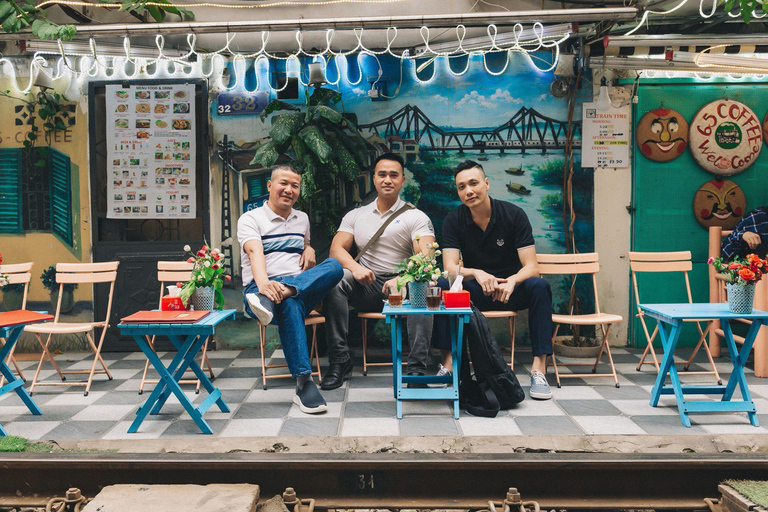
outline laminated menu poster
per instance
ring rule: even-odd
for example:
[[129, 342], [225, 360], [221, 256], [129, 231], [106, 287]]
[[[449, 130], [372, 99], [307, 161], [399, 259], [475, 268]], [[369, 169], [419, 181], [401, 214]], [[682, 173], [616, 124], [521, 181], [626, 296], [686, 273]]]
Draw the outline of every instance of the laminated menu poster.
[[184, 84], [172, 85], [138, 85], [126, 87], [115, 85], [106, 85], [107, 139], [107, 166], [108, 218], [194, 218], [196, 213], [195, 174], [195, 86]]

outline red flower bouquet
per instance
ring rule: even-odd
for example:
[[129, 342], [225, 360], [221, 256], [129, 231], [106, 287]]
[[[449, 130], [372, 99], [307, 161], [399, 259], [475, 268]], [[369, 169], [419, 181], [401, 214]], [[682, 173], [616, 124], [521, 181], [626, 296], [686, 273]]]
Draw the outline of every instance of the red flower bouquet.
[[763, 275], [768, 269], [768, 261], [761, 259], [755, 254], [750, 254], [745, 258], [736, 258], [731, 262], [724, 261], [719, 256], [718, 258], [710, 257], [707, 263], [713, 265], [715, 269], [727, 283], [743, 285], [754, 284], [761, 279]]

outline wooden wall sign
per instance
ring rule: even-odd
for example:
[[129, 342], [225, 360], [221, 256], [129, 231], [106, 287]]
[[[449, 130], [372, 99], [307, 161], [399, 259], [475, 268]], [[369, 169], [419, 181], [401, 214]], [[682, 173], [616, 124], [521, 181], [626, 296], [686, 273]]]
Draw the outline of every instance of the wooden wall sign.
[[746, 198], [741, 188], [731, 180], [717, 178], [706, 182], [698, 189], [693, 198], [693, 209], [697, 222], [703, 227], [707, 229], [712, 226], [720, 226], [726, 229], [733, 229], [741, 219], [746, 211]]
[[690, 137], [691, 153], [698, 164], [709, 172], [723, 176], [730, 176], [742, 172], [754, 163], [761, 151], [763, 142], [763, 132], [759, 119], [751, 108], [738, 101], [723, 99], [708, 103], [697, 113], [690, 125]]
[[673, 160], [684, 152], [688, 144], [688, 124], [684, 117], [677, 111], [661, 107], [646, 113], [639, 121], [636, 130], [636, 138], [638, 147], [643, 155], [652, 161], [665, 162]]

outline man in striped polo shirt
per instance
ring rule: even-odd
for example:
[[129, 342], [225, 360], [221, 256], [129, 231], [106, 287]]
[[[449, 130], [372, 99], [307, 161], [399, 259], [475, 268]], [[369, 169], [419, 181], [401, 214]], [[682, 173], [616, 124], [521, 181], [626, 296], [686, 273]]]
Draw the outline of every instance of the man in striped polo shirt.
[[312, 378], [304, 320], [307, 315], [343, 277], [341, 263], [330, 257], [315, 267], [315, 254], [310, 244], [310, 226], [307, 214], [292, 208], [300, 194], [301, 176], [291, 165], [281, 165], [274, 169], [268, 183], [269, 199], [262, 207], [247, 212], [238, 219], [237, 232], [241, 250], [242, 277], [245, 288], [244, 292], [245, 312], [263, 324], [277, 323], [281, 342], [288, 367], [297, 384], [294, 401], [304, 413], [318, 413], [327, 411], [327, 405]]

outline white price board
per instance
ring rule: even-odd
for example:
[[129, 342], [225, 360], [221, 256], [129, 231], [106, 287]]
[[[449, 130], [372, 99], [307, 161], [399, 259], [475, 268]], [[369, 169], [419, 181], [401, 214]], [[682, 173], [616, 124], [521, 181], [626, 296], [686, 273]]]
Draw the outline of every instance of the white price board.
[[195, 86], [186, 84], [172, 85], [106, 86], [107, 140], [107, 166], [108, 218], [160, 219], [165, 218], [194, 218], [196, 214], [195, 169], [196, 142], [195, 133]]
[[606, 110], [598, 110], [595, 103], [584, 103], [582, 107], [582, 140], [581, 163], [582, 167], [599, 167], [628, 168], [630, 164], [629, 156], [630, 152], [630, 129], [631, 113], [629, 105], [618, 108], [610, 108]]

